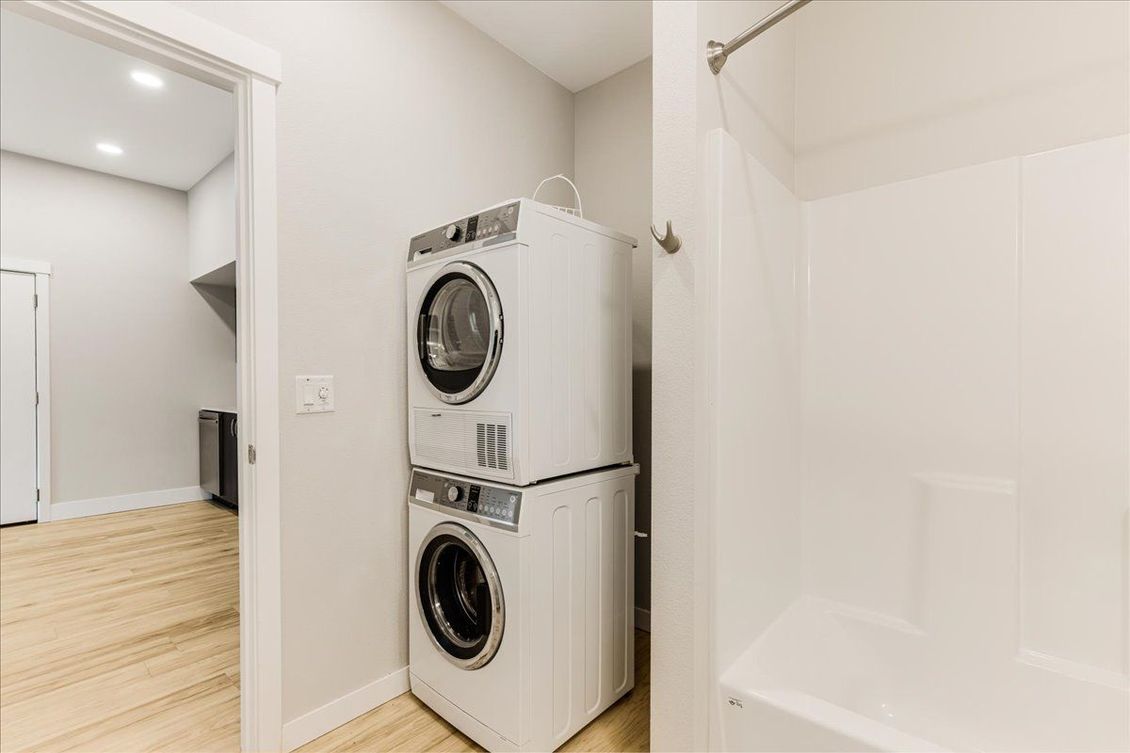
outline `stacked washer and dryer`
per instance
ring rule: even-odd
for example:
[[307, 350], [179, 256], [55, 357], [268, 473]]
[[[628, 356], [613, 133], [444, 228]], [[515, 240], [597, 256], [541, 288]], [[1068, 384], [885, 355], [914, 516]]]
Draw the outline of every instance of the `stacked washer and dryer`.
[[517, 198], [412, 238], [407, 262], [409, 446], [413, 469], [409, 490], [409, 614], [410, 680], [413, 693], [479, 744], [492, 751], [554, 750], [634, 686], [633, 582], [634, 484], [631, 420], [631, 255], [635, 239], [548, 205]]

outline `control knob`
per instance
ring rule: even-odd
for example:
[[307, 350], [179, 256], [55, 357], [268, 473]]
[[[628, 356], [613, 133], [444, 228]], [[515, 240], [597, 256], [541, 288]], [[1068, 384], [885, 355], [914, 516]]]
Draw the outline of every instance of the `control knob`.
[[447, 491], [447, 497], [449, 502], [453, 503], [458, 502], [462, 495], [462, 489], [458, 486], [450, 486]]
[[456, 224], [449, 224], [444, 230], [444, 236], [447, 240], [452, 241], [458, 240], [461, 234], [461, 228]]

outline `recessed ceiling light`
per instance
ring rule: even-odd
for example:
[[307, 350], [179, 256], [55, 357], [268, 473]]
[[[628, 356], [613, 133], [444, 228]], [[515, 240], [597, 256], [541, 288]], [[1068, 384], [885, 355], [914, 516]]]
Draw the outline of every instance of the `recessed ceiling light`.
[[106, 142], [100, 142], [95, 146], [98, 150], [106, 154], [118, 156], [123, 154], [123, 149], [118, 145]]
[[164, 82], [161, 78], [154, 74], [146, 71], [136, 70], [131, 73], [131, 78], [138, 84], [147, 88], [158, 89], [163, 88]]

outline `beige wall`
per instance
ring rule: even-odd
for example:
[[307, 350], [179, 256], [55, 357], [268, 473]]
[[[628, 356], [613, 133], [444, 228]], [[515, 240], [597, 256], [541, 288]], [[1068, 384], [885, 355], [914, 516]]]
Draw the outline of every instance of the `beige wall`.
[[[636, 484], [636, 530], [650, 531], [651, 377], [651, 244], [650, 229], [652, 183], [651, 178], [651, 62], [649, 58], [575, 94], [575, 181], [584, 201], [585, 217], [630, 234], [639, 242], [633, 256], [633, 421], [634, 455], [642, 470]], [[649, 602], [651, 540], [636, 539], [636, 606], [647, 610]]]
[[965, 2], [847, 0], [814, 3], [794, 16], [797, 31], [796, 170], [798, 192], [803, 199], [821, 197], [997, 159], [1028, 154], [1126, 132], [1130, 118], [1130, 3], [1059, 0], [1047, 2]]
[[[409, 238], [422, 230], [509, 197], [528, 195], [542, 177], [573, 168], [573, 95], [437, 3], [190, 2], [183, 7], [280, 51], [285, 78], [278, 95], [278, 169], [282, 491], [283, 717], [286, 722], [407, 665], [406, 490], [408, 466], [406, 447], [404, 262]], [[298, 416], [294, 412], [294, 375], [334, 374], [336, 413]], [[474, 104], [475, 94], [491, 96], [490, 106]]]
[[234, 333], [221, 304], [196, 290], [188, 281], [187, 200], [184, 192], [0, 151], [0, 246], [4, 255], [52, 263], [51, 295], [52, 484], [54, 503], [199, 486], [197, 411], [204, 405], [235, 403]]

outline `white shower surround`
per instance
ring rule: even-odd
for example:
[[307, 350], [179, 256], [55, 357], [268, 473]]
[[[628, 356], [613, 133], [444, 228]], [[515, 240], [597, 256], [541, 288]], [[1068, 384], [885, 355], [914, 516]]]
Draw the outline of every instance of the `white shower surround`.
[[708, 138], [710, 253], [717, 293], [716, 425], [712, 666], [719, 681], [714, 717], [722, 748], [738, 750], [1126, 750], [1130, 725], [1127, 660], [1127, 503], [1130, 487], [1130, 139], [1121, 135], [1024, 157], [1005, 159], [802, 203], [724, 130]]

